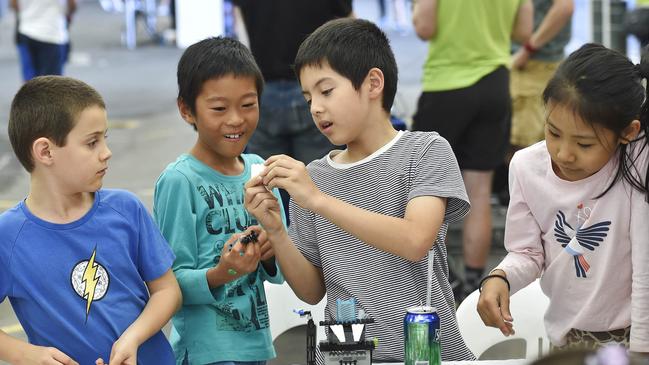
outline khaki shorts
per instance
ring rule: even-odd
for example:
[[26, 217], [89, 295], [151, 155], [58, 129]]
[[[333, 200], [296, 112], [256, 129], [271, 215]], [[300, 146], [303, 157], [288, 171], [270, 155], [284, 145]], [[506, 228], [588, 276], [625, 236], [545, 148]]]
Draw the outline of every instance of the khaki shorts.
[[545, 112], [542, 98], [542, 94], [548, 81], [553, 75], [560, 62], [544, 62], [530, 59], [523, 70], [511, 69], [511, 77], [510, 90], [512, 98], [512, 122], [510, 143], [515, 146], [526, 147], [544, 139]]
[[597, 332], [586, 331], [575, 329], [571, 329], [566, 336], [566, 344], [562, 346], [557, 346], [551, 345], [551, 352], [580, 349], [595, 350], [608, 345], [614, 344], [621, 345], [628, 348], [630, 343], [630, 332], [631, 326], [627, 327], [627, 328], [609, 331]]

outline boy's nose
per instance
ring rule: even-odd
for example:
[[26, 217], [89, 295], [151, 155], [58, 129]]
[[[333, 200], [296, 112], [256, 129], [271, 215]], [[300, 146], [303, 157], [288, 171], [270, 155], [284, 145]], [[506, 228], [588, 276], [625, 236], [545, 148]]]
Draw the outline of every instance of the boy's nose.
[[112, 156], [112, 151], [109, 149], [107, 145], [106, 144], [105, 151], [104, 150], [101, 156], [103, 161], [104, 160], [107, 160], [111, 158]]
[[312, 100], [310, 107], [310, 111], [313, 116], [320, 115], [318, 114], [322, 113], [323, 109], [320, 104], [315, 102]]
[[234, 126], [242, 124], [244, 121], [244, 120], [243, 116], [239, 113], [234, 112], [227, 121], [228, 126], [229, 125], [234, 125]]

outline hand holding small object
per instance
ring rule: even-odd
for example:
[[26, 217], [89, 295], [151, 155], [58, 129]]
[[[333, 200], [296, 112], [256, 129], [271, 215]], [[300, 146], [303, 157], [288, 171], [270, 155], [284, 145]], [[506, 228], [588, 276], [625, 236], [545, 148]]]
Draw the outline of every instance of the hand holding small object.
[[260, 260], [261, 255], [259, 245], [250, 243], [257, 239], [258, 235], [254, 230], [249, 233], [244, 235], [240, 234], [235, 234], [224, 244], [218, 264], [223, 266], [229, 276], [236, 277], [241, 276], [256, 270]]
[[273, 260], [275, 255], [274, 250], [272, 244], [268, 238], [268, 235], [265, 230], [262, 230], [259, 235], [257, 239], [260, 247], [261, 260], [266, 261]]
[[247, 211], [256, 218], [259, 223], [263, 226], [265, 231], [269, 233], [276, 232], [280, 232], [284, 230], [284, 224], [282, 218], [282, 214], [278, 198], [263, 185], [263, 176], [256, 176], [245, 184], [244, 206]]
[[258, 235], [256, 231], [252, 231], [247, 235], [243, 236], [240, 240], [241, 243], [244, 244], [253, 243], [257, 243], [258, 241]]
[[284, 189], [290, 194], [293, 201], [301, 207], [313, 211], [312, 207], [322, 195], [322, 193], [312, 180], [304, 164], [300, 161], [294, 159], [286, 155], [276, 155], [268, 158], [265, 163], [267, 167], [266, 173], [262, 177], [262, 181], [264, 185], [270, 188], [278, 187]]
[[[261, 163], [263, 164], [252, 164], [251, 167], [250, 179], [247, 181], [249, 182], [253, 180], [259, 176], [263, 177], [264, 175], [263, 174], [266, 169], [266, 168], [265, 164]], [[272, 190], [265, 185], [264, 186], [260, 179], [260, 183], [259, 184], [263, 186], [269, 191], [271, 191]]]

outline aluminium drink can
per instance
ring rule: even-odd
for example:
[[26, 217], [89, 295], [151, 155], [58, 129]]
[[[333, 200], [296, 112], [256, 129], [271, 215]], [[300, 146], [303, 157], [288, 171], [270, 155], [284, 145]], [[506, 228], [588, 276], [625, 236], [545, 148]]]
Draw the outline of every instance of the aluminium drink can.
[[417, 306], [407, 308], [404, 320], [404, 336], [405, 340], [404, 349], [405, 365], [441, 365], [440, 328], [440, 318], [436, 311], [436, 308], [427, 306]]

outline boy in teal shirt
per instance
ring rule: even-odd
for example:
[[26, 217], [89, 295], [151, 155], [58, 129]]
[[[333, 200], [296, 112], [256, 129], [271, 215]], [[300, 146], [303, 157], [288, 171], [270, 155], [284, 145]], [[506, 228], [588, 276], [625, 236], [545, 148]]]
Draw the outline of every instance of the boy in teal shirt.
[[[183, 306], [173, 319], [173, 326], [170, 338], [178, 364], [264, 364], [267, 359], [275, 357], [271, 334], [263, 282], [282, 283], [283, 279], [276, 265], [272, 248], [256, 221], [243, 207], [244, 185], [251, 177], [251, 165], [265, 162], [258, 155], [242, 153], [257, 124], [259, 116], [258, 100], [263, 88], [263, 79], [251, 53], [238, 41], [226, 38], [210, 38], [194, 44], [186, 50], [179, 61], [177, 73], [179, 89], [178, 104], [181, 117], [198, 132], [197, 141], [189, 153], [181, 155], [163, 171], [156, 184], [154, 203], [154, 216], [177, 257], [173, 268], [184, 296]], [[254, 232], [259, 235], [257, 242], [245, 243], [241, 236]]]

